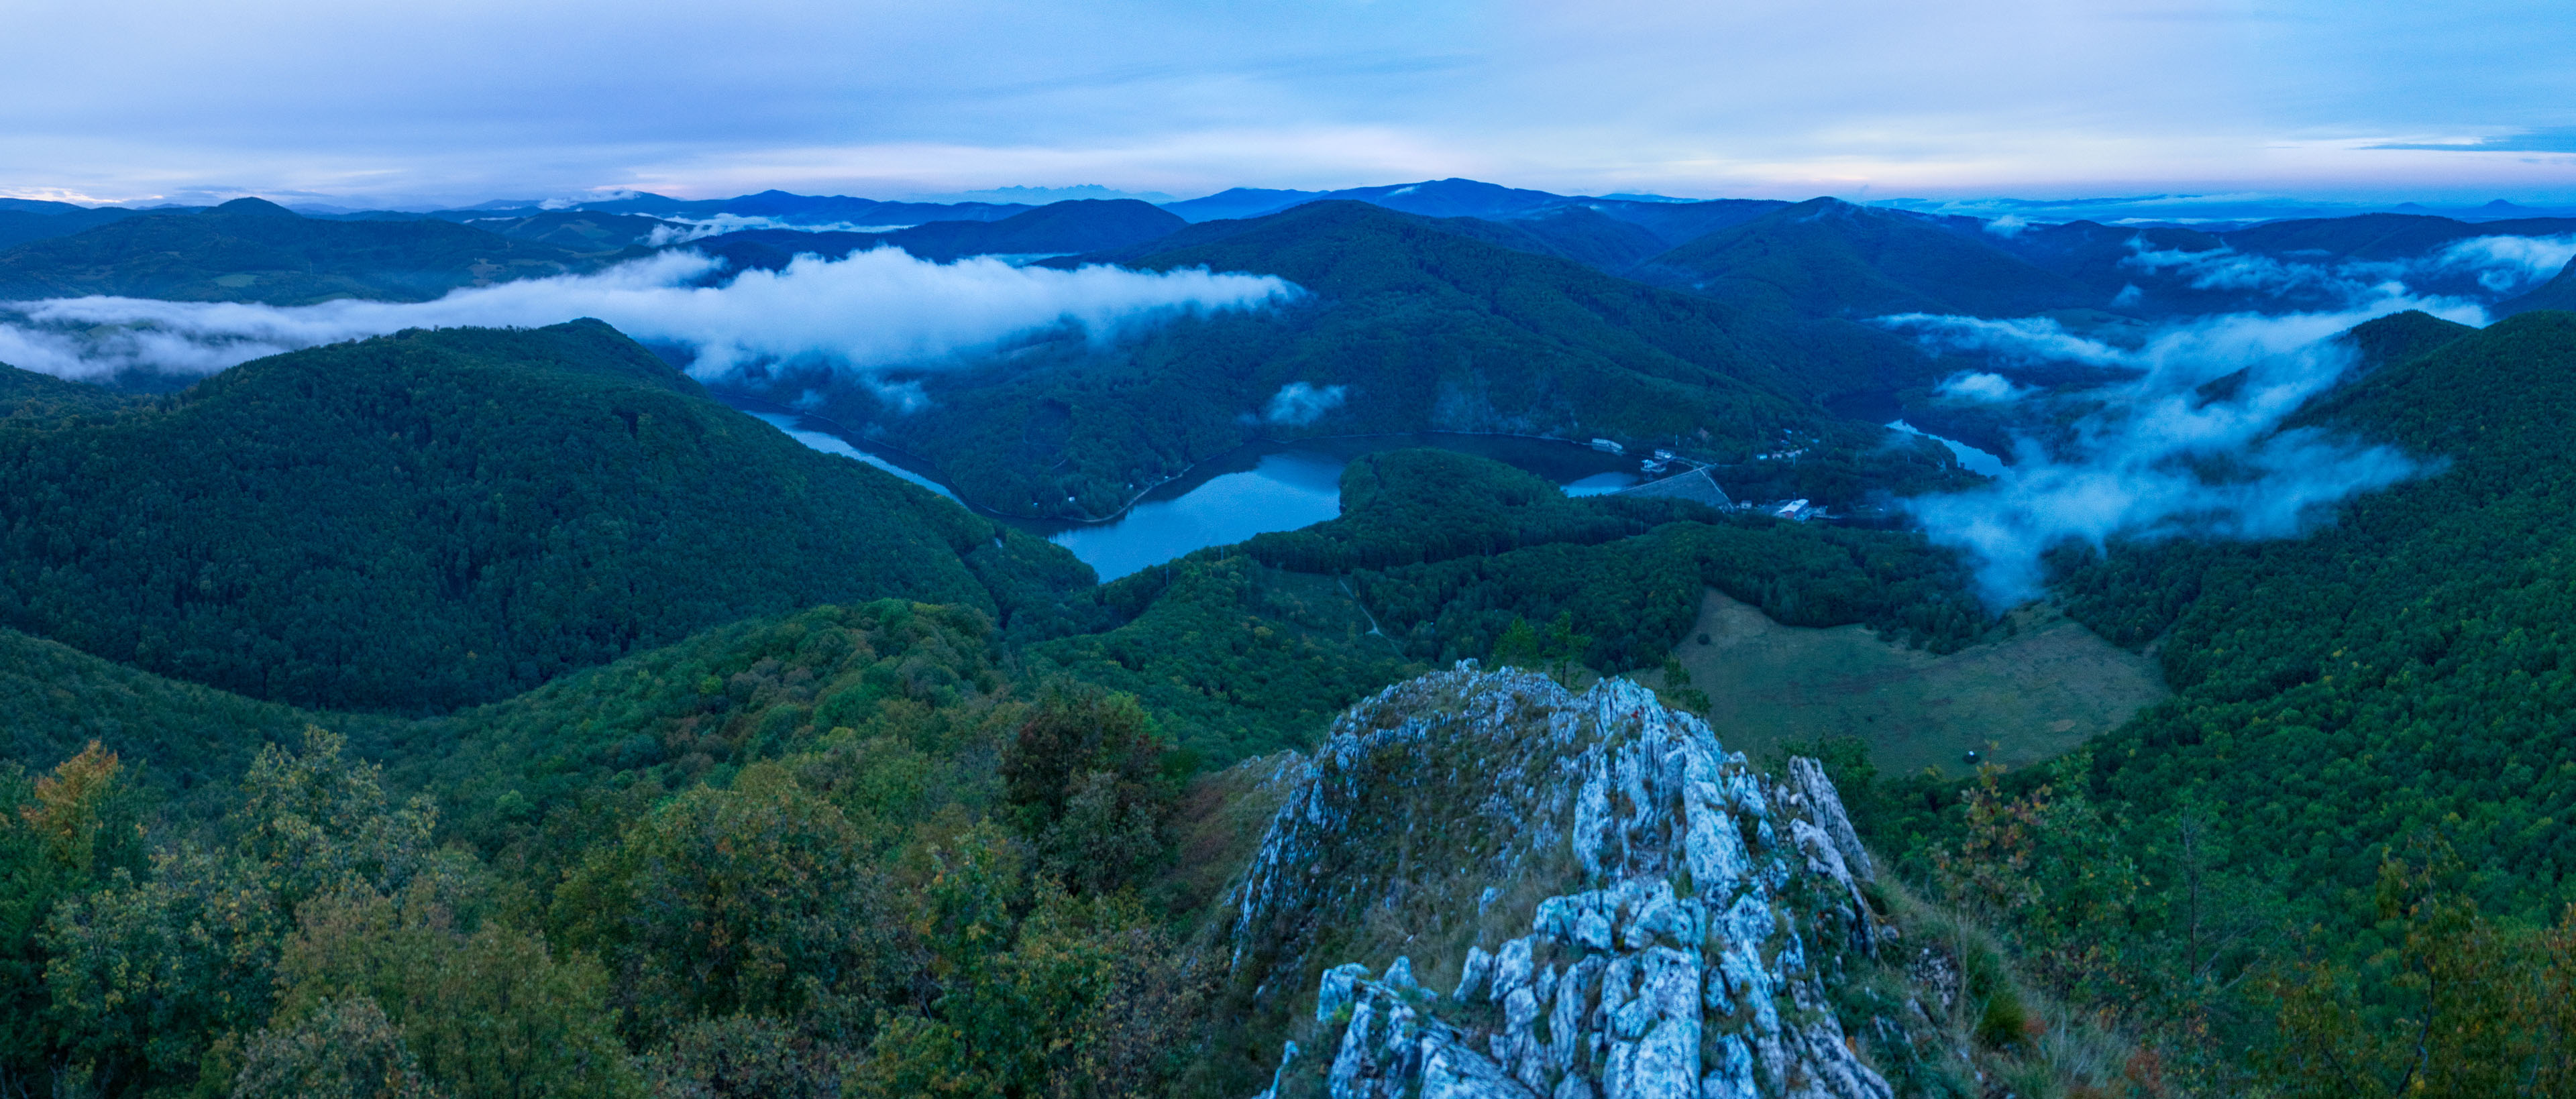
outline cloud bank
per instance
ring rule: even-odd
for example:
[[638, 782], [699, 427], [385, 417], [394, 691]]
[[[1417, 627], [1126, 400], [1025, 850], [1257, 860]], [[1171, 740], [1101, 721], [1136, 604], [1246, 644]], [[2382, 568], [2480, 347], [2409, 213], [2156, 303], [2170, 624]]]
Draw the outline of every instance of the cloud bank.
[[1267, 404], [1263, 419], [1275, 424], [1303, 425], [1312, 423], [1328, 411], [1345, 404], [1348, 388], [1342, 385], [1316, 386], [1299, 380], [1283, 386]]
[[1033, 329], [1071, 324], [1100, 337], [1187, 311], [1258, 307], [1293, 297], [1299, 289], [1275, 277], [1188, 270], [1153, 274], [1098, 266], [1069, 271], [1016, 267], [986, 258], [937, 265], [890, 248], [833, 260], [802, 256], [781, 271], [747, 271], [716, 288], [689, 284], [717, 269], [717, 261], [692, 253], [666, 253], [592, 274], [528, 280], [460, 291], [423, 303], [341, 301], [298, 307], [91, 297], [0, 304], [0, 362], [64, 378], [95, 379], [130, 371], [202, 375], [270, 354], [419, 327], [539, 326], [593, 316], [644, 342], [684, 345], [697, 353], [690, 373], [711, 380], [753, 364], [819, 365], [865, 377], [890, 366], [923, 367]]
[[[1955, 347], [1983, 346], [2004, 358], [2061, 359], [2137, 370], [2136, 380], [2086, 394], [2107, 404], [2076, 423], [2071, 440], [2052, 452], [2034, 440], [2018, 440], [2015, 464], [1979, 490], [1914, 498], [1905, 504], [1935, 541], [1962, 549], [1975, 563], [1983, 597], [2000, 608], [2040, 595], [2043, 552], [2071, 542], [2100, 547], [2112, 539], [2292, 537], [2319, 519], [2322, 506], [2419, 475], [2428, 467], [2393, 449], [2339, 439], [2312, 428], [2280, 429], [2285, 418], [2352, 368], [2352, 351], [2331, 337], [2377, 313], [2213, 317], [2164, 329], [2133, 350], [2071, 335], [2050, 321], [1986, 321], [1973, 318], [1916, 318]], [[2231, 394], [2213, 398], [2200, 387], [2241, 370], [2246, 376]]]
[[1935, 387], [1937, 393], [1950, 399], [1973, 403], [1997, 404], [2014, 402], [2033, 391], [2021, 386], [1998, 374], [1987, 372], [1961, 372], [1944, 380]]
[[729, 233], [756, 230], [784, 229], [806, 232], [886, 233], [912, 227], [912, 223], [866, 224], [847, 222], [792, 222], [778, 217], [729, 214], [715, 214], [701, 217], [683, 216], [657, 216], [659, 220], [669, 223], [655, 228], [641, 243], [653, 247], [662, 247]]
[[2521, 292], [2550, 279], [2576, 259], [2576, 233], [2545, 237], [2489, 236], [2456, 242], [2442, 250], [2434, 261], [2439, 270], [2470, 270], [2485, 289], [2498, 294]]
[[2135, 241], [2133, 254], [2122, 260], [2122, 266], [2144, 273], [2176, 276], [2195, 289], [2257, 293], [2279, 298], [2331, 303], [2346, 308], [2366, 308], [2376, 301], [2417, 295], [2423, 285], [2474, 278], [2477, 287], [2500, 297], [2523, 292], [2552, 277], [2576, 256], [2576, 234], [2536, 237], [2497, 235], [2458, 240], [2413, 259], [2390, 261], [2347, 260], [2325, 263], [2238, 252], [2231, 247], [2196, 252], [2150, 249]]

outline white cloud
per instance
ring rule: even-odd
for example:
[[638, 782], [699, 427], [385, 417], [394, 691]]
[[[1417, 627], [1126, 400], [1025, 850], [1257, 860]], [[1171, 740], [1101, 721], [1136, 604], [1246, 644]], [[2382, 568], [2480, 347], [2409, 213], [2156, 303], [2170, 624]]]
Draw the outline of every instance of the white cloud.
[[2096, 366], [2123, 365], [2128, 361], [2123, 351], [2068, 332], [2056, 319], [2043, 317], [2013, 318], [1986, 318], [1941, 314], [1911, 313], [1878, 317], [1877, 322], [1888, 327], [1912, 331], [1927, 349], [1938, 352], [1974, 352], [1988, 354], [2006, 363], [2031, 364], [2050, 362], [2070, 362]]
[[[2418, 475], [2427, 467], [2391, 448], [2336, 438], [2312, 429], [2278, 430], [2285, 417], [2346, 374], [2352, 352], [2330, 338], [2377, 313], [2209, 317], [2165, 328], [2134, 350], [2110, 346], [2035, 324], [2004, 324], [1957, 317], [1947, 329], [1955, 340], [1975, 338], [2025, 354], [2072, 350], [2070, 361], [2124, 366], [2139, 372], [2134, 381], [2085, 394], [2106, 404], [2077, 423], [2072, 442], [2053, 454], [2033, 440], [2019, 440], [2015, 463], [1978, 490], [1915, 498], [1906, 504], [1935, 541], [1957, 547], [1972, 557], [1988, 601], [2006, 606], [2039, 594], [2044, 551], [2069, 542], [2100, 546], [2113, 537], [2277, 538], [2299, 534], [2324, 505]], [[2239, 370], [2247, 371], [2245, 383], [2225, 399], [2207, 400], [2198, 387]], [[2233, 473], [2215, 480], [2202, 470], [2219, 460]]]
[[1991, 404], [2012, 402], [2032, 392], [2028, 388], [2019, 386], [2001, 375], [1989, 372], [1961, 372], [1941, 381], [1935, 391], [1943, 396], [1962, 401]]
[[2281, 298], [2353, 308], [2369, 308], [2375, 301], [2404, 299], [2419, 292], [2409, 286], [2448, 276], [2472, 276], [2485, 291], [2501, 296], [2520, 292], [2553, 276], [2576, 256], [2576, 234], [2540, 237], [2488, 236], [2459, 240], [2423, 256], [2393, 261], [2342, 260], [2326, 262], [2241, 253], [2229, 247], [2196, 252], [2148, 249], [2137, 239], [2121, 266], [2149, 274], [2173, 274], [2195, 289], [2248, 292]]
[[1348, 387], [1341, 385], [1317, 387], [1301, 380], [1284, 385], [1273, 397], [1265, 409], [1264, 419], [1272, 423], [1291, 425], [1303, 425], [1312, 423], [1328, 411], [1345, 403]]
[[2510, 236], [2487, 236], [2455, 242], [2430, 259], [2429, 266], [2436, 270], [2473, 270], [2482, 286], [2497, 294], [2516, 293], [2553, 277], [2576, 259], [2576, 233], [2542, 237]]
[[792, 222], [778, 217], [716, 214], [702, 217], [664, 216], [659, 219], [672, 224], [656, 227], [642, 243], [653, 248], [699, 240], [713, 236], [750, 230], [789, 229], [806, 232], [884, 233], [911, 227], [911, 224], [865, 224], [846, 222]]
[[0, 361], [67, 378], [99, 377], [131, 369], [198, 375], [282, 351], [418, 327], [547, 325], [586, 316], [603, 320], [640, 340], [687, 345], [698, 353], [691, 372], [710, 379], [754, 362], [811, 363], [867, 374], [883, 367], [923, 365], [1033, 329], [1069, 323], [1099, 336], [1189, 310], [1259, 307], [1299, 292], [1279, 278], [1189, 270], [1155, 274], [1098, 266], [1071, 271], [1016, 267], [984, 258], [937, 265], [888, 248], [834, 260], [802, 256], [782, 271], [748, 271], [717, 288], [687, 285], [715, 268], [715, 261], [692, 253], [666, 253], [592, 274], [528, 280], [454, 292], [422, 304], [345, 300], [299, 307], [92, 297], [0, 305]]

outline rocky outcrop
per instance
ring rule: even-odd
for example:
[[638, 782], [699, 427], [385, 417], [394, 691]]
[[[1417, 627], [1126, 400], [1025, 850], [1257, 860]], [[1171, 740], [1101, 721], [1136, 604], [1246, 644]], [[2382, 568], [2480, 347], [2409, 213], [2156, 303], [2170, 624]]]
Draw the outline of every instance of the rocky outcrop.
[[[1478, 670], [1472, 663], [1392, 687], [1342, 716], [1287, 798], [1236, 896], [1232, 964], [1274, 998], [1317, 992], [1305, 1053], [1289, 1048], [1268, 1097], [1487, 1099], [1889, 1099], [1893, 1090], [1867, 1060], [1864, 1035], [1847, 1033], [1832, 992], [1886, 937], [1866, 898], [1873, 867], [1823, 770], [1803, 759], [1776, 781], [1725, 750], [1700, 719], [1665, 709], [1645, 687], [1613, 678], [1577, 695], [1534, 673]], [[1379, 975], [1361, 959], [1385, 959]]]

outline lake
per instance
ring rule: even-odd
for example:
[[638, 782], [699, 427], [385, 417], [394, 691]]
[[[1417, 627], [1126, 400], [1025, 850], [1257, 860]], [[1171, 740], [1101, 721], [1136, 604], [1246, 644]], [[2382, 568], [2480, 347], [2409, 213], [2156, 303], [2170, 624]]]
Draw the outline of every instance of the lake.
[[[1200, 548], [1237, 543], [1262, 533], [1295, 529], [1339, 516], [1338, 480], [1349, 461], [1365, 453], [1431, 446], [1499, 460], [1556, 482], [1572, 496], [1613, 492], [1637, 483], [1637, 458], [1602, 453], [1577, 443], [1513, 436], [1426, 433], [1254, 443], [1201, 463], [1184, 476], [1148, 492], [1119, 517], [1100, 523], [1070, 523], [994, 517], [1064, 546], [1108, 581], [1175, 559]], [[866, 462], [955, 500], [957, 496], [915, 461], [855, 442], [829, 422], [772, 404], [728, 396], [726, 400], [812, 448]]]
[[1963, 468], [1988, 477], [2002, 477], [2007, 467], [2000, 456], [1954, 440], [1921, 431], [1899, 418], [1884, 426], [1902, 433], [1922, 436], [1940, 443], [1952, 452]]

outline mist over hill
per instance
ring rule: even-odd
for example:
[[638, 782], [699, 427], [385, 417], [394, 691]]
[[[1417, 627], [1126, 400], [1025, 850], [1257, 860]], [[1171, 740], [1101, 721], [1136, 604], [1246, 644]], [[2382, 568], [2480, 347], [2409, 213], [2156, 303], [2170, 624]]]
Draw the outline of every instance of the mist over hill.
[[261, 199], [239, 199], [198, 213], [144, 215], [120, 219], [66, 236], [33, 241], [0, 253], [0, 298], [17, 300], [102, 295], [293, 305], [346, 297], [422, 302], [461, 287], [590, 269], [597, 263], [572, 250], [436, 221], [338, 222], [309, 220]]
[[[483, 701], [723, 622], [819, 603], [908, 593], [1007, 617], [1019, 591], [1009, 534], [879, 470], [809, 452], [765, 425], [708, 400], [696, 384], [605, 325], [592, 321], [526, 331], [426, 330], [269, 358], [139, 407], [0, 421], [12, 547], [0, 576], [0, 621], [108, 658], [261, 698], [337, 708], [415, 711]], [[1058, 578], [1086, 571], [1048, 546]]]
[[[0, 201], [0, 567], [0, 1089], [35, 1096], [739, 1096], [1443, 1094], [1458, 1099], [1596, 1096], [2367, 1095], [2385, 1065], [2445, 1095], [2563, 1094], [2576, 971], [2567, 592], [2576, 489], [2563, 422], [2576, 346], [2576, 221], [2507, 206], [2363, 213], [2170, 196], [2057, 202], [1589, 198], [1451, 179], [1323, 192], [1239, 189], [1181, 202], [919, 203], [771, 192], [703, 201], [644, 194], [431, 211], [291, 211], [256, 199], [159, 211]], [[1299, 509], [1182, 543], [1109, 583], [1037, 530], [1118, 538], [1145, 505], [1274, 506], [1226, 482], [1302, 446]], [[1585, 456], [1578, 477], [1511, 448]]]

